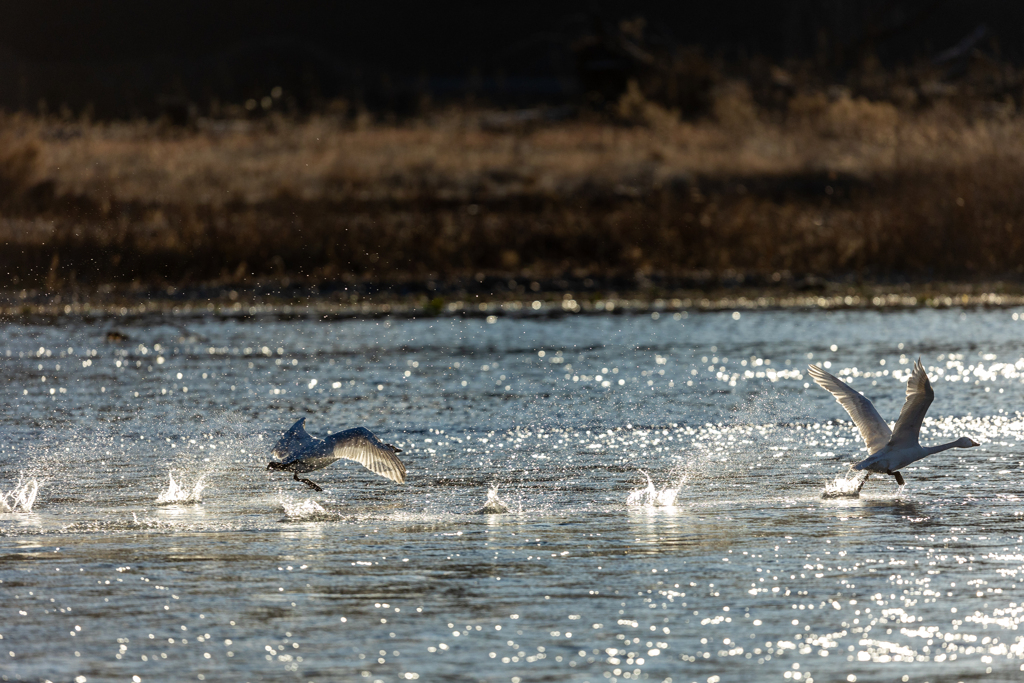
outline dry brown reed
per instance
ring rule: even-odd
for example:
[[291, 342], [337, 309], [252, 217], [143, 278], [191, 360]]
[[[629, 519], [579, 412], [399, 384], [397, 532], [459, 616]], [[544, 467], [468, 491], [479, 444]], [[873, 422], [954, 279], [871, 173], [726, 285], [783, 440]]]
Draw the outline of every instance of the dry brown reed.
[[1024, 118], [1006, 109], [981, 117], [942, 103], [923, 109], [904, 109], [835, 92], [797, 94], [783, 116], [759, 111], [744, 83], [717, 87], [712, 118], [691, 123], [627, 90], [616, 123], [589, 118], [495, 131], [486, 112], [446, 111], [402, 126], [347, 122], [325, 116], [305, 120], [207, 121], [188, 131], [148, 122], [95, 123], [8, 116], [0, 124], [0, 286], [57, 288], [113, 282], [164, 283], [241, 283], [276, 278], [314, 282], [357, 279], [459, 278], [482, 272], [544, 277], [566, 272], [597, 277], [637, 272], [675, 277], [791, 274], [833, 277], [938, 279], [1019, 278], [1024, 270]]

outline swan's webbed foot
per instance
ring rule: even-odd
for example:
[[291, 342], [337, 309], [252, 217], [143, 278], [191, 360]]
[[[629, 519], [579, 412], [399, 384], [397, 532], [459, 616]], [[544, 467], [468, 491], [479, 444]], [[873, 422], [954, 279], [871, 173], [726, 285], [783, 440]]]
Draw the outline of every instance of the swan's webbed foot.
[[315, 483], [308, 479], [298, 477], [297, 473], [293, 473], [293, 478], [297, 481], [303, 483], [307, 486], [315, 491], [320, 492], [324, 490]]

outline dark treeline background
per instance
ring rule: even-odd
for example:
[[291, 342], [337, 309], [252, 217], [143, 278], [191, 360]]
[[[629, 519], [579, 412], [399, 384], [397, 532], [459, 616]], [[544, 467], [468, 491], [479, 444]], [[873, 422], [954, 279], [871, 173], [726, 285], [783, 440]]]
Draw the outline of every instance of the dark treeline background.
[[[597, 90], [614, 100], [638, 58], [616, 36], [623, 31], [649, 54], [679, 54], [682, 49], [727, 68], [761, 58], [775, 64], [796, 60], [811, 64], [820, 78], [840, 81], [870, 57], [886, 67], [946, 60], [981, 51], [994, 60], [1024, 64], [1024, 4], [997, 0], [720, 0], [713, 2], [642, 0], [477, 2], [465, 0], [430, 3], [395, 0], [356, 3], [303, 0], [286, 3], [259, 0], [148, 2], [121, 0], [46, 0], [39, 2], [4, 2], [0, 31], [0, 107], [9, 111], [48, 112], [111, 118], [237, 114], [239, 105], [259, 103], [278, 88], [273, 107], [303, 114], [342, 101], [350, 108], [413, 116], [432, 104], [465, 103], [507, 107], [570, 104]], [[622, 24], [642, 16], [643, 26]]]

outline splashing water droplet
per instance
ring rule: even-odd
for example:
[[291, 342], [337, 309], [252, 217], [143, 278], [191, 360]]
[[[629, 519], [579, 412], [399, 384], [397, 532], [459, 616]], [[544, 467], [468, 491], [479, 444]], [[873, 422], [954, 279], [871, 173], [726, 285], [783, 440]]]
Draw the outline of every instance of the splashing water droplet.
[[7, 493], [0, 491], [0, 512], [31, 512], [38, 493], [39, 483], [35, 478], [31, 478], [25, 481], [19, 479], [14, 489]]
[[825, 499], [847, 497], [854, 498], [859, 497], [860, 492], [868, 478], [868, 474], [864, 472], [859, 472], [850, 477], [839, 475], [831, 482], [826, 482], [824, 490], [822, 492], [821, 497]]
[[190, 491], [187, 484], [181, 487], [175, 480], [172, 472], [169, 472], [169, 484], [168, 489], [159, 495], [157, 499], [157, 504], [165, 505], [185, 503], [188, 504], [196, 504], [201, 502], [201, 496], [202, 492], [205, 488], [204, 477], [202, 476], [196, 481]]
[[324, 518], [328, 514], [326, 509], [313, 500], [307, 499], [297, 503], [287, 500], [282, 499], [280, 503], [288, 519], [295, 520], [307, 520]]
[[674, 487], [667, 487], [659, 491], [655, 486], [649, 476], [645, 471], [641, 470], [647, 480], [647, 485], [645, 488], [636, 490], [630, 492], [627, 498], [627, 505], [634, 507], [673, 507], [677, 496], [683, 482], [681, 480], [678, 485]]
[[497, 494], [499, 485], [496, 485], [488, 489], [486, 504], [472, 514], [478, 514], [482, 515], [491, 514], [502, 514], [510, 512], [508, 508], [499, 498]]

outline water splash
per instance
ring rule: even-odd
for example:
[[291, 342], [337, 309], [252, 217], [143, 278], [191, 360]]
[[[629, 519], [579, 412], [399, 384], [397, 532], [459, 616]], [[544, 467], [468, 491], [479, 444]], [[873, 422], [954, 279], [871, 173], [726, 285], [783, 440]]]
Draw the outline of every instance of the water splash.
[[25, 481], [19, 480], [15, 486], [9, 493], [0, 491], [0, 512], [31, 512], [38, 493], [39, 483], [35, 478], [30, 478]]
[[290, 520], [301, 520], [322, 519], [328, 516], [328, 511], [315, 501], [310, 499], [306, 499], [297, 503], [282, 499], [280, 502], [286, 517]]
[[473, 512], [472, 514], [482, 515], [495, 514], [502, 514], [510, 512], [508, 506], [498, 498], [498, 484], [488, 489], [487, 495], [487, 499], [484, 506]]
[[631, 491], [628, 496], [627, 500], [627, 504], [632, 507], [673, 507], [677, 496], [683, 482], [681, 481], [676, 487], [669, 487], [659, 490], [654, 485], [647, 472], [641, 470], [647, 480], [647, 487]]
[[835, 479], [831, 482], [826, 482], [825, 487], [821, 494], [821, 498], [825, 499], [840, 498], [846, 497], [851, 498], [855, 498], [859, 497], [860, 492], [870, 475], [865, 472], [859, 472], [851, 476], [837, 475]]
[[172, 472], [169, 472], [169, 484], [168, 489], [159, 495], [156, 502], [161, 505], [182, 504], [196, 504], [201, 503], [201, 495], [205, 487], [204, 479], [205, 475], [200, 477], [194, 484], [190, 491], [187, 482], [185, 486], [180, 486], [175, 480]]

